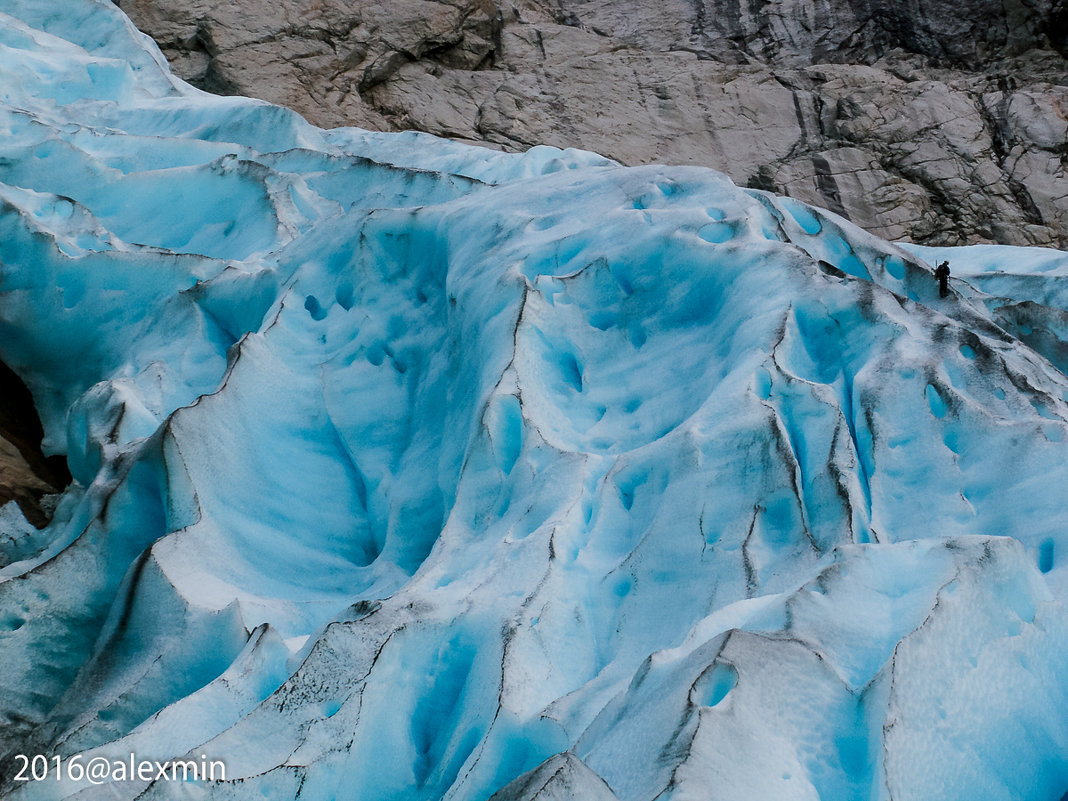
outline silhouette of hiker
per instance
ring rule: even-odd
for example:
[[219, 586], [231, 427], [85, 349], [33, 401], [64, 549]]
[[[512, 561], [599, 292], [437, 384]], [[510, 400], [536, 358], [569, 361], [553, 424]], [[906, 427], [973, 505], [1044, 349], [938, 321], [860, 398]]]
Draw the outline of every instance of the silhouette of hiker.
[[950, 270], [948, 261], [944, 261], [938, 265], [934, 272], [934, 276], [938, 279], [939, 285], [939, 293], [941, 298], [947, 297], [948, 293], [948, 281], [950, 274]]

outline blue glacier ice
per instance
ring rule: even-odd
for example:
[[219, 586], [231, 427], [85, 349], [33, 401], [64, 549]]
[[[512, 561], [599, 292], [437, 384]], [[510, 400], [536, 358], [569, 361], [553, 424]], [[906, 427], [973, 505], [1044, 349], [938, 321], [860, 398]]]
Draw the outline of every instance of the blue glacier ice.
[[[125, 799], [473, 801], [1057, 800], [1068, 790], [1068, 566], [1068, 253], [997, 247], [936, 250], [887, 243], [818, 208], [735, 185], [713, 170], [660, 166], [625, 168], [592, 153], [544, 148], [508, 155], [419, 135], [316, 129], [288, 110], [253, 100], [206, 95], [173, 78], [156, 48], [107, 0], [5, 0], [0, 7], [0, 355], [31, 387], [45, 430], [45, 452], [66, 455], [74, 480], [40, 533], [9, 504], [0, 511], [0, 791], [10, 801]], [[226, 763], [226, 781], [13, 781], [13, 754], [166, 760], [204, 755]], [[940, 299], [931, 266], [946, 257], [953, 267], [950, 298]]]

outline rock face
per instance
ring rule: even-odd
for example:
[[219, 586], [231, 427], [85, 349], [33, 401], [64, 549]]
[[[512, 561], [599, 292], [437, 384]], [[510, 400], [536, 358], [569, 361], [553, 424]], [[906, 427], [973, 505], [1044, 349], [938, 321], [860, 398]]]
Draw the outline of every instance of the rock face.
[[376, 130], [417, 130], [517, 151], [541, 143], [591, 149], [627, 164], [658, 162], [711, 165], [741, 184], [784, 193], [838, 212], [882, 237], [932, 244], [1006, 243], [1068, 246], [1068, 61], [1068, 5], [1062, 0], [971, 0], [967, 3], [866, 0], [773, 3], [713, 0], [403, 0], [386, 4], [361, 0], [251, 0], [121, 0], [121, 8], [160, 44], [178, 74], [210, 92], [246, 94], [291, 106], [320, 126], [355, 125]]
[[[5, 365], [0, 362], [0, 506], [15, 501], [26, 520], [35, 527], [43, 527], [49, 518], [48, 505], [41, 506], [44, 495], [56, 493], [66, 487], [70, 480], [62, 457], [45, 458], [40, 447], [43, 434], [29, 392], [18, 377]], [[0, 542], [4, 542], [5, 552], [9, 552], [14, 540], [33, 536], [33, 532], [27, 527], [9, 519], [13, 511], [0, 513]], [[7, 561], [0, 557], [0, 568]]]

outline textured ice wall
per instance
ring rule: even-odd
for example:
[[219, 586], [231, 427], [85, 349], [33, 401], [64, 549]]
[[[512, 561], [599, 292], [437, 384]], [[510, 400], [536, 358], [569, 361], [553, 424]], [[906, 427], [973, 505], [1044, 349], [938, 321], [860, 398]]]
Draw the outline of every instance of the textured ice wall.
[[[958, 279], [942, 301], [928, 263], [813, 207], [736, 187], [720, 174], [695, 168], [621, 168], [592, 154], [541, 149], [509, 156], [420, 136], [318, 130], [277, 106], [200, 94], [172, 79], [154, 47], [102, 0], [7, 0], [0, 24], [0, 354], [34, 389], [50, 451], [66, 454], [74, 477], [44, 538], [5, 540], [0, 580], [0, 753], [164, 760], [192, 753], [227, 763], [225, 783], [14, 783], [5, 769], [4, 799], [488, 799], [902, 799], [1054, 799], [1068, 789], [1065, 485], [1068, 462], [1063, 293], [1057, 271], [1027, 273], [1010, 289]], [[1019, 261], [1012, 249], [951, 255], [957, 275]]]

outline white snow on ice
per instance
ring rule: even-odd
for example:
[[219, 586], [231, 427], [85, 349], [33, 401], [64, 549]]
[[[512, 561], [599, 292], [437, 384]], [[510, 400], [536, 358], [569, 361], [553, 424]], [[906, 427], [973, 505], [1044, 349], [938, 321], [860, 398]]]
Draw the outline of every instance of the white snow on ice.
[[[592, 153], [544, 148], [508, 155], [419, 135], [317, 130], [292, 112], [254, 100], [208, 96], [173, 79], [156, 47], [105, 0], [6, 0], [0, 13], [0, 355], [32, 388], [51, 453], [65, 454], [75, 480], [40, 533], [5, 506], [0, 522], [0, 753], [164, 760], [202, 754], [226, 762], [226, 782], [90, 784], [71, 780], [0, 784], [4, 799], [328, 799], [460, 801], [755, 799], [1060, 799], [1068, 788], [1068, 570], [1064, 491], [1068, 477], [1068, 302], [1065, 253], [995, 247], [936, 249], [887, 244], [822, 209], [733, 185], [724, 175], [694, 167], [625, 168]], [[940, 300], [931, 267], [945, 257], [953, 269], [950, 297]]]

